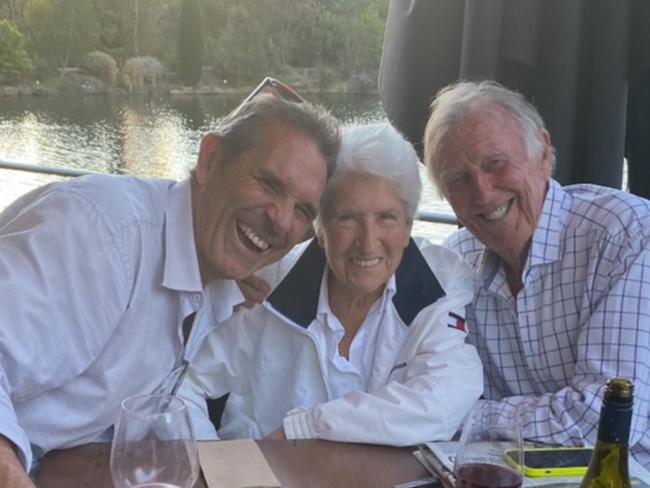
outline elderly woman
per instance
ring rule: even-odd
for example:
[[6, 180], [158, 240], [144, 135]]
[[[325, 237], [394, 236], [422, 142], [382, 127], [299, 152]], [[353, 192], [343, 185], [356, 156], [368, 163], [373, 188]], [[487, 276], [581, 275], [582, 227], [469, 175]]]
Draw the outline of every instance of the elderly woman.
[[[239, 313], [216, 328], [203, 345], [183, 390], [186, 394], [215, 398], [231, 391], [218, 432], [221, 438], [278, 436], [399, 445], [408, 445], [429, 440], [449, 439], [482, 391], [482, 368], [474, 347], [465, 343], [464, 308], [473, 298], [473, 274], [457, 255], [437, 245], [409, 238], [421, 190], [417, 157], [410, 144], [388, 124], [350, 127], [344, 133], [337, 169], [323, 196], [316, 238], [302, 246], [282, 261], [263, 270], [261, 275], [275, 287], [263, 304]], [[194, 417], [200, 439], [215, 436], [207, 415]], [[206, 410], [201, 397], [194, 403]]]

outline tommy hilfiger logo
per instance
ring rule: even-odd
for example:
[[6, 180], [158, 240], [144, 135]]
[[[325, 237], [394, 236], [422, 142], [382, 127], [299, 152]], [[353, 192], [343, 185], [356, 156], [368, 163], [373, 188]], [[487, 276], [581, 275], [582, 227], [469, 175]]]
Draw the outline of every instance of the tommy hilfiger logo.
[[466, 332], [465, 322], [465, 318], [451, 311], [448, 316], [447, 327], [454, 328]]

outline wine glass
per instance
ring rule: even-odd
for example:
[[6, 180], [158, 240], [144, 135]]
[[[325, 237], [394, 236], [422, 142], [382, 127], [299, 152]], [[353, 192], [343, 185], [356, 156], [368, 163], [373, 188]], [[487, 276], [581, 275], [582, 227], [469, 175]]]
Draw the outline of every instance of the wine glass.
[[110, 467], [114, 484], [118, 488], [191, 488], [197, 480], [199, 470], [198, 451], [185, 400], [172, 395], [154, 395], [132, 396], [123, 401], [115, 429], [111, 452]]
[[523, 443], [521, 423], [518, 416], [513, 420], [508, 421], [498, 417], [497, 412], [489, 407], [489, 403], [477, 407], [470, 412], [463, 427], [460, 439], [460, 446], [455, 456], [454, 469], [458, 488], [521, 488], [523, 480]]

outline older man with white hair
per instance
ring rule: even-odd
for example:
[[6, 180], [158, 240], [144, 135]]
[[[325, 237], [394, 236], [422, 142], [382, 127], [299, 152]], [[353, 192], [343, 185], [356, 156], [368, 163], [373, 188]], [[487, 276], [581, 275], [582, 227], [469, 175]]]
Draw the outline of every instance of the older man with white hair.
[[650, 463], [650, 434], [648, 423], [650, 384], [650, 201], [619, 190], [586, 184], [562, 186], [551, 178], [554, 156], [550, 137], [537, 110], [520, 95], [492, 82], [461, 82], [443, 89], [433, 102], [425, 134], [425, 162], [440, 193], [448, 200], [464, 227], [451, 235], [445, 245], [463, 255], [479, 275], [479, 287], [468, 316], [470, 341], [476, 345], [484, 366], [486, 386], [484, 396], [505, 423], [515, 415], [522, 415], [525, 437], [546, 443], [570, 445], [595, 442], [603, 387], [609, 377], [626, 377], [634, 380], [636, 397], [630, 444], [633, 456], [648, 467]]

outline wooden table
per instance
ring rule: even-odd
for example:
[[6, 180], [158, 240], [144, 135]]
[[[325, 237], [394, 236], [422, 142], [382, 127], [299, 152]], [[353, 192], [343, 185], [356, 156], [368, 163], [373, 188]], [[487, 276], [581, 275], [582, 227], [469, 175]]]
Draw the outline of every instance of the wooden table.
[[[413, 449], [331, 442], [316, 440], [258, 440], [258, 445], [284, 488], [381, 488], [428, 476], [427, 472], [411, 454]], [[38, 488], [113, 488], [109, 470], [110, 444], [89, 444], [75, 448], [50, 452], [43, 460], [36, 478]], [[197, 488], [205, 488], [205, 483], [201, 479], [197, 484]]]

